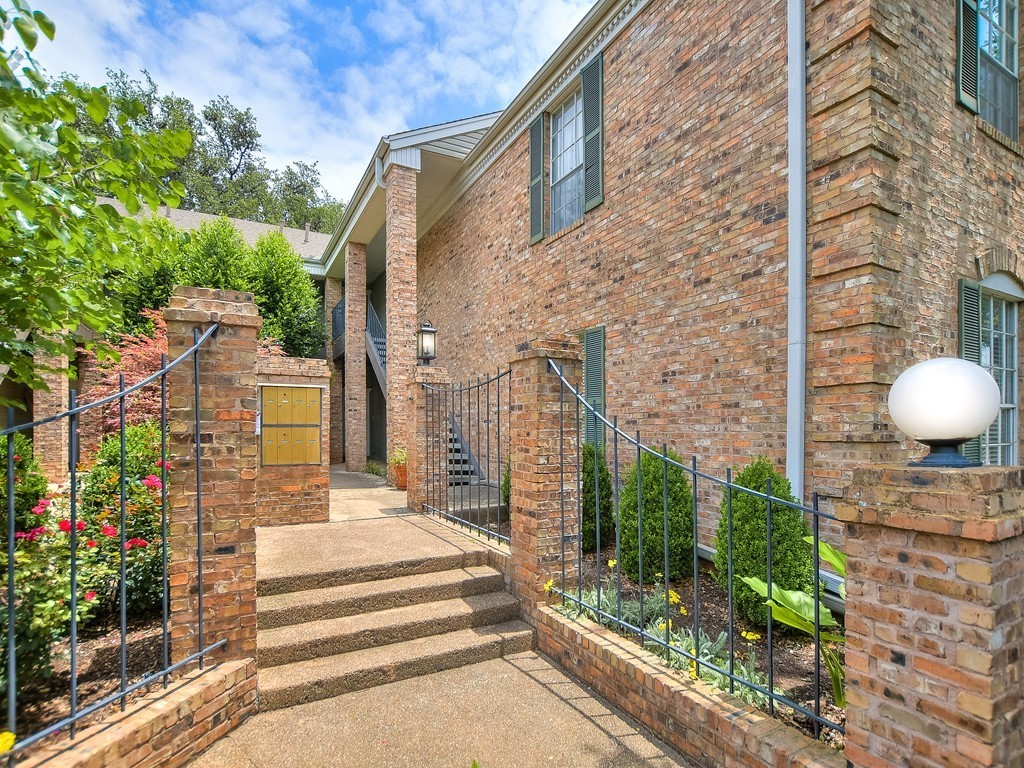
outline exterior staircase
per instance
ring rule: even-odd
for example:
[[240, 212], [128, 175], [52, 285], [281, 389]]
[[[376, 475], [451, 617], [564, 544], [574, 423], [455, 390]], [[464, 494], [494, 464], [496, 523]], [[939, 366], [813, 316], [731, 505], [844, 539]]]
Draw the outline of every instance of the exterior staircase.
[[261, 711], [287, 707], [403, 679], [483, 661], [532, 648], [533, 630], [519, 619], [519, 603], [505, 592], [502, 574], [488, 565], [484, 551], [466, 551], [339, 570], [258, 579], [258, 682]]
[[450, 486], [470, 485], [480, 482], [480, 474], [477, 469], [476, 463], [466, 445], [459, 429], [453, 419], [449, 428], [448, 457], [448, 477]]

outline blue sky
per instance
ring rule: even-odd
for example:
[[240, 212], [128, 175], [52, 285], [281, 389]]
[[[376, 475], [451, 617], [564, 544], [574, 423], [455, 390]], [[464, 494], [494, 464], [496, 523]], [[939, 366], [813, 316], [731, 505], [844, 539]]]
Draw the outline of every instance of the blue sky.
[[55, 43], [40, 46], [37, 57], [51, 75], [69, 71], [94, 84], [106, 82], [106, 68], [121, 69], [134, 76], [147, 68], [162, 91], [186, 96], [199, 107], [221, 94], [240, 107], [250, 106], [256, 114], [268, 163], [277, 169], [294, 160], [318, 161], [326, 188], [337, 198], [348, 200], [381, 135], [504, 108], [591, 7], [593, 0], [361, 0], [346, 3], [314, 0], [36, 0], [36, 6], [50, 15], [58, 27]]

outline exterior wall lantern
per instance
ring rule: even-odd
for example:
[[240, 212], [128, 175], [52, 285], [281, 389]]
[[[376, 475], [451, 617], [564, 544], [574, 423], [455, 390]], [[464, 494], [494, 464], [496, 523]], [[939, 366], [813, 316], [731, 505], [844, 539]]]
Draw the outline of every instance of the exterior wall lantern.
[[915, 365], [903, 372], [892, 385], [888, 399], [889, 411], [896, 426], [909, 437], [928, 446], [931, 450], [925, 457], [911, 466], [960, 468], [980, 466], [980, 462], [971, 462], [957, 451], [960, 445], [984, 432], [998, 416], [1001, 400], [1000, 391], [994, 379], [985, 369], [970, 361], [956, 358], [935, 358]]
[[437, 329], [433, 327], [429, 321], [423, 323], [417, 333], [417, 356], [421, 364], [426, 365], [436, 358], [436, 337]]

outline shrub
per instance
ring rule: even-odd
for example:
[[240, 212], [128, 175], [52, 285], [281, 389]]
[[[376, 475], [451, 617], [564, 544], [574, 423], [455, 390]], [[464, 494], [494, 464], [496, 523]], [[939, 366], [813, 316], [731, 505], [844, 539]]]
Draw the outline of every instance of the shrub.
[[[48, 483], [35, 456], [32, 441], [21, 432], [14, 434], [14, 469], [15, 489], [14, 493], [16, 530], [25, 530], [34, 527], [40, 504], [46, 505], [50, 502], [44, 499], [48, 489]], [[6, 525], [8, 501], [7, 490], [8, 441], [6, 437], [0, 437], [0, 521], [0, 529], [6, 538]], [[33, 514], [33, 509], [37, 510], [37, 514]]]
[[182, 249], [176, 271], [176, 280], [181, 284], [211, 288], [248, 291], [243, 273], [245, 263], [249, 257], [249, 247], [242, 236], [228, 218], [222, 217], [214, 222], [203, 223], [199, 229]]
[[597, 495], [595, 491], [595, 461], [597, 465], [598, 480], [597, 487], [600, 492], [600, 540], [604, 546], [614, 542], [615, 532], [614, 506], [613, 502], [611, 479], [605, 455], [603, 450], [596, 450], [593, 444], [587, 443], [582, 446], [582, 476], [581, 480], [582, 496], [582, 533], [581, 545], [584, 552], [594, 552], [597, 547]]
[[[736, 610], [755, 625], [767, 624], [768, 610], [764, 600], [743, 581], [743, 577], [767, 580], [767, 503], [765, 499], [734, 490], [732, 494], [733, 546], [733, 593]], [[814, 570], [809, 548], [804, 539], [811, 531], [800, 510], [779, 504], [772, 507], [772, 581], [775, 586], [788, 590], [807, 590], [813, 587]], [[795, 502], [789, 481], [776, 470], [771, 460], [760, 456], [734, 477], [734, 484], [762, 493], [766, 492], [768, 479], [771, 478], [771, 496], [785, 501]], [[716, 540], [716, 579], [723, 587], [728, 588], [728, 529], [727, 498], [723, 496]]]
[[[639, 580], [640, 534], [638, 530], [638, 488], [642, 489], [644, 582], [655, 581], [654, 574], [664, 571], [665, 555], [664, 516], [664, 473], [665, 463], [660, 457], [644, 451], [639, 463], [630, 468], [620, 499], [619, 519], [621, 552], [619, 560], [624, 571], [635, 580]], [[668, 467], [668, 544], [669, 578], [676, 579], [692, 574], [693, 562], [693, 515], [690, 479], [687, 472], [671, 463]], [[668, 458], [681, 463], [681, 457], [669, 450]]]
[[500, 491], [501, 495], [501, 503], [505, 506], [506, 510], [510, 510], [511, 482], [511, 459], [508, 458], [502, 475]]
[[[124, 334], [112, 346], [119, 358], [107, 360], [100, 364], [100, 381], [88, 390], [85, 396], [86, 402], [94, 402], [108, 396], [118, 393], [120, 374], [124, 375], [126, 388], [144, 380], [161, 369], [161, 356], [167, 353], [166, 323], [159, 312], [145, 309], [142, 314], [152, 324], [152, 333]], [[127, 424], [139, 424], [160, 418], [160, 392], [159, 383], [155, 382], [125, 397], [125, 415]], [[104, 432], [110, 434], [119, 430], [120, 412], [120, 400], [114, 400], [100, 407]]]

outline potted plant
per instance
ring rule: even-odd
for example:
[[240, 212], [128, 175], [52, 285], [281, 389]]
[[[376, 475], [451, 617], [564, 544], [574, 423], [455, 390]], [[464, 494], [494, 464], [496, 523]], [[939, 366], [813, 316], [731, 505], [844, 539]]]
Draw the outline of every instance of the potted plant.
[[397, 447], [393, 449], [388, 458], [388, 462], [393, 471], [394, 484], [397, 489], [404, 490], [407, 488], [407, 474], [408, 452], [406, 448], [402, 447]]

